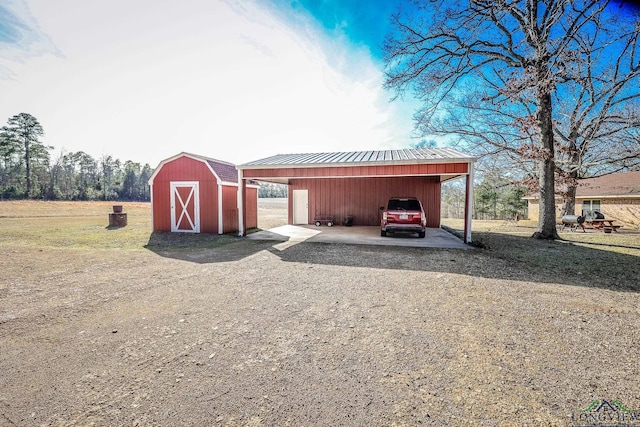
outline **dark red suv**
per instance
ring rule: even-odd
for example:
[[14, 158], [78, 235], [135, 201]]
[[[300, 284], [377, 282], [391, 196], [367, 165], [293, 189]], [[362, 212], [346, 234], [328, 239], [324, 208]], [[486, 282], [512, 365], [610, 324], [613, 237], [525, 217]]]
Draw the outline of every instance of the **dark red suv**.
[[417, 233], [420, 238], [425, 238], [426, 222], [426, 216], [421, 202], [417, 198], [409, 197], [404, 198], [390, 198], [386, 209], [382, 208], [383, 210], [381, 225], [381, 236], [386, 236], [388, 232], [396, 232]]

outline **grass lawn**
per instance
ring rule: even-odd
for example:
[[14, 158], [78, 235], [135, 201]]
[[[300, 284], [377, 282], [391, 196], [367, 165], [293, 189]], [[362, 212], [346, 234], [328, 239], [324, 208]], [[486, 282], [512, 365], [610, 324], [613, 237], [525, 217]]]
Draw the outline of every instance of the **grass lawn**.
[[[235, 235], [190, 234], [178, 233], [151, 233], [151, 207], [148, 203], [78, 202], [0, 201], [0, 247], [10, 250], [21, 247], [44, 248], [159, 250], [195, 251], [199, 249], [216, 247], [238, 241]], [[560, 241], [540, 241], [529, 238], [536, 228], [533, 222], [521, 221], [516, 224], [503, 221], [473, 221], [473, 240], [482, 244], [487, 269], [492, 269], [491, 260], [507, 260], [520, 266], [523, 273], [554, 277], [565, 283], [586, 284], [595, 283], [599, 286], [629, 290], [640, 290], [640, 274], [637, 266], [640, 259], [640, 231], [622, 228], [619, 233], [606, 234], [601, 232], [562, 232]], [[259, 199], [259, 227], [265, 229], [286, 223], [286, 199]], [[123, 212], [128, 213], [128, 226], [120, 228], [108, 228], [108, 220], [113, 204], [123, 204]], [[462, 220], [443, 219], [443, 226], [455, 230], [462, 230]]]
[[[150, 205], [146, 203], [78, 202], [4, 201], [0, 203], [0, 221], [3, 231], [0, 237], [0, 245], [8, 247], [71, 248], [109, 249], [117, 248], [126, 249], [141, 249], [148, 243], [151, 232], [150, 217]], [[109, 228], [108, 214], [112, 212], [112, 207], [115, 203], [124, 206], [123, 212], [128, 213], [128, 226], [120, 228]]]
[[[192, 249], [216, 247], [236, 240], [232, 235], [226, 235], [167, 233], [152, 233], [151, 222], [151, 203], [131, 202], [52, 202], [30, 201], [0, 201], [0, 223], [4, 232], [0, 235], [0, 246], [13, 247], [61, 248], [94, 249], [98, 250], [117, 249], [142, 250], [146, 248], [155, 249]], [[123, 205], [123, 212], [127, 214], [128, 225], [124, 227], [109, 227], [108, 216], [114, 204]]]
[[[578, 246], [596, 248], [611, 252], [640, 256], [640, 230], [636, 229], [621, 228], [617, 233], [606, 234], [600, 231], [592, 230], [572, 232], [568, 229], [558, 232], [562, 242]], [[485, 245], [494, 251], [504, 252], [502, 245], [506, 236], [515, 237], [523, 237], [521, 250], [527, 252], [531, 242], [530, 236], [537, 230], [537, 222], [525, 220], [517, 223], [504, 221], [474, 220], [472, 227], [473, 240]], [[443, 226], [457, 231], [463, 231], [463, 219], [445, 219], [441, 220]], [[511, 253], [512, 248], [506, 253]], [[516, 239], [507, 239], [513, 241]]]
[[[600, 231], [590, 230], [583, 232], [564, 231], [559, 233], [561, 239], [556, 241], [537, 240], [530, 237], [536, 230], [536, 224], [531, 221], [519, 221], [517, 224], [503, 221], [474, 221], [472, 228], [472, 239], [483, 247], [489, 258], [506, 260], [519, 266], [522, 271], [531, 274], [537, 274], [540, 278], [555, 279], [563, 283], [610, 288], [620, 290], [640, 291], [640, 273], [638, 267], [640, 260], [640, 231], [621, 228], [618, 233], [606, 234]], [[463, 221], [455, 219], [442, 219], [443, 226], [460, 233], [463, 228]]]

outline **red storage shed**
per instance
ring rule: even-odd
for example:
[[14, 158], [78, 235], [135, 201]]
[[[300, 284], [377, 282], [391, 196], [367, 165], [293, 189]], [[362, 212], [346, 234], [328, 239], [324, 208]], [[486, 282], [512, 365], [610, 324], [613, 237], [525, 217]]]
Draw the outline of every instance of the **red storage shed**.
[[[181, 153], [160, 162], [149, 181], [152, 209], [152, 231], [161, 231], [220, 234], [238, 231], [238, 172], [234, 164], [202, 156], [186, 153]], [[247, 185], [246, 196], [247, 228], [257, 228], [257, 185]]]

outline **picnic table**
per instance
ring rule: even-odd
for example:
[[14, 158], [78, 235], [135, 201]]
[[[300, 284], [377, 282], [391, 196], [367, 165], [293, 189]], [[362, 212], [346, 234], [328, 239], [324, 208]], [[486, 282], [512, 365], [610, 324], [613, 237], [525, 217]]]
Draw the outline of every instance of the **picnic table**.
[[591, 228], [597, 230], [601, 230], [607, 233], [612, 232], [616, 232], [623, 226], [614, 224], [615, 220], [607, 219], [587, 218], [584, 223], [583, 226], [587, 228]]

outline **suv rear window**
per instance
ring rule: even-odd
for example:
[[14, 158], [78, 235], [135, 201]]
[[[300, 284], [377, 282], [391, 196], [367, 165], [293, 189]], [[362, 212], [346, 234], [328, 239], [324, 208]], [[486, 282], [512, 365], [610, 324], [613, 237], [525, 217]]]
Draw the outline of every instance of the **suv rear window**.
[[388, 203], [388, 210], [401, 210], [420, 211], [421, 209], [419, 201], [414, 199], [391, 199]]

